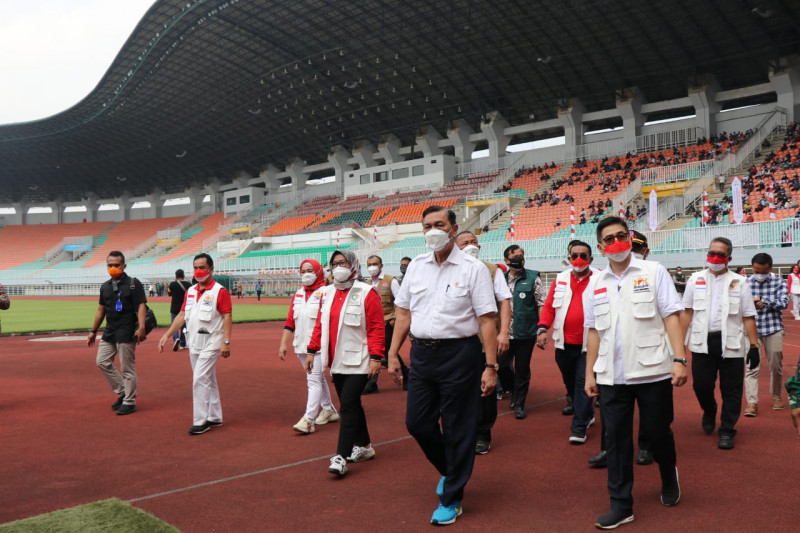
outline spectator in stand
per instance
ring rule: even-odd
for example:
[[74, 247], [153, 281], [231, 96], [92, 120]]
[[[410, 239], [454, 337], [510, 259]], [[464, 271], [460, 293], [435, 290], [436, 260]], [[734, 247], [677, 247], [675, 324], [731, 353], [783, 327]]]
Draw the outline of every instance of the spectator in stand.
[[800, 268], [797, 264], [792, 267], [792, 271], [788, 277], [788, 291], [791, 296], [792, 304], [792, 314], [795, 321], [800, 320]]

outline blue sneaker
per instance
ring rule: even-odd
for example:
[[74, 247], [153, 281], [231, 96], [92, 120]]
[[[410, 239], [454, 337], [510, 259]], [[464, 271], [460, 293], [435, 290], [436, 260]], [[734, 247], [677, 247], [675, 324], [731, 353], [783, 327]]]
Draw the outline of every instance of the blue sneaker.
[[436, 495], [440, 497], [443, 495], [445, 476], [442, 476], [437, 485], [436, 490]]
[[440, 503], [438, 507], [434, 512], [431, 519], [431, 523], [434, 525], [448, 525], [454, 523], [457, 517], [462, 514], [461, 501], [457, 501], [449, 506], [445, 506]]

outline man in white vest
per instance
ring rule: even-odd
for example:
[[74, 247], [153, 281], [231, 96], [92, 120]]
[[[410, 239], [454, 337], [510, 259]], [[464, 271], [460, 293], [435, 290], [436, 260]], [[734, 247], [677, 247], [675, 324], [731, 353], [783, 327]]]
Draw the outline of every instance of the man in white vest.
[[745, 278], [729, 270], [727, 266], [731, 259], [732, 243], [727, 238], [717, 237], [710, 242], [707, 258], [707, 268], [693, 274], [687, 282], [683, 300], [685, 310], [681, 317], [682, 328], [687, 331], [686, 342], [692, 354], [692, 375], [694, 392], [703, 411], [701, 426], [704, 432], [709, 435], [714, 431], [716, 424], [717, 404], [714, 394], [716, 380], [718, 375], [722, 404], [718, 434], [720, 450], [734, 448], [735, 425], [740, 417], [744, 383], [744, 358], [753, 367], [757, 366], [759, 357], [758, 338], [755, 317], [757, 313], [750, 288]]
[[800, 266], [795, 265], [787, 279], [788, 285], [788, 291], [791, 297], [792, 303], [792, 314], [795, 320], [800, 320]]
[[680, 495], [674, 437], [670, 426], [673, 419], [673, 386], [682, 386], [687, 380], [687, 361], [683, 356], [684, 346], [679, 314], [683, 308], [668, 272], [660, 264], [631, 257], [631, 235], [625, 221], [618, 217], [607, 217], [597, 225], [598, 250], [608, 259], [610, 265], [593, 280], [591, 299], [585, 307], [585, 325], [588, 329], [585, 389], [590, 398], [602, 394], [601, 409], [606, 432], [608, 475], [608, 488], [612, 509], [594, 522], [599, 529], [612, 529], [633, 520], [633, 421], [634, 403], [638, 403], [645, 433], [652, 442], [652, 452], [661, 476], [661, 504], [674, 507], [679, 501]]
[[190, 360], [193, 373], [193, 424], [189, 431], [189, 435], [198, 435], [206, 432], [210, 429], [222, 426], [222, 411], [215, 367], [220, 357], [226, 358], [230, 356], [230, 343], [232, 328], [232, 304], [229, 291], [213, 280], [214, 265], [213, 260], [208, 254], [202, 253], [195, 256], [193, 263], [195, 284], [187, 290], [182, 310], [162, 337], [159, 343], [159, 351], [163, 351], [163, 347], [169, 340], [174, 332], [186, 325]]
[[573, 416], [569, 440], [570, 444], [580, 445], [586, 441], [586, 430], [593, 420], [593, 406], [584, 389], [586, 368], [586, 337], [584, 323], [584, 307], [588, 300], [593, 271], [590, 266], [593, 259], [590, 244], [575, 239], [568, 244], [568, 259], [571, 265], [569, 269], [559, 273], [553, 282], [542, 310], [538, 325], [536, 344], [543, 349], [547, 345], [547, 330], [552, 328], [552, 335], [555, 348], [555, 358], [569, 395], [573, 400]]

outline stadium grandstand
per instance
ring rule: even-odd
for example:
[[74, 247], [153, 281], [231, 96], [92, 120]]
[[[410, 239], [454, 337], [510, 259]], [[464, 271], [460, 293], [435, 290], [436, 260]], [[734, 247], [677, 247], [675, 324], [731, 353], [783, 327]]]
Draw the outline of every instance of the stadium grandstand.
[[[647, 235], [655, 258], [668, 266], [702, 266], [707, 243], [718, 234], [731, 238], [736, 249], [770, 249], [778, 265], [796, 263], [800, 231], [800, 135], [795, 125], [800, 106], [800, 3], [777, 0], [685, 2], [588, 2], [579, 10], [573, 2], [479, 2], [464, 0], [437, 2], [322, 2], [318, 0], [157, 0], [142, 19], [94, 90], [75, 106], [47, 119], [0, 126], [0, 280], [11, 292], [31, 294], [94, 294], [106, 275], [104, 260], [109, 250], [123, 250], [132, 273], [144, 281], [168, 280], [202, 250], [215, 257], [217, 270], [247, 284], [262, 280], [268, 294], [287, 294], [297, 287], [299, 261], [311, 257], [325, 263], [334, 249], [348, 247], [360, 255], [380, 254], [389, 273], [396, 273], [399, 259], [425, 252], [419, 221], [426, 206], [443, 205], [455, 210], [460, 227], [478, 232], [484, 260], [497, 262], [512, 240], [524, 248], [529, 261], [543, 272], [561, 271], [567, 242], [576, 237], [593, 242], [596, 223], [607, 214], [621, 214]], [[733, 255], [736, 264], [748, 263], [751, 250]]]

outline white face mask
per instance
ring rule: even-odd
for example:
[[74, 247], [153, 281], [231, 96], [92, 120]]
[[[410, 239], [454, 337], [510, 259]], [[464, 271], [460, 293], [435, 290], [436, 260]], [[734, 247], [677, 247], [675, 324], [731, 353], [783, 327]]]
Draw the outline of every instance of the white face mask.
[[727, 264], [718, 264], [707, 262], [707, 266], [711, 271], [716, 272], [720, 272], [726, 269], [727, 268]]
[[480, 249], [478, 246], [472, 245], [468, 245], [462, 249], [463, 252], [477, 259], [479, 256]]
[[370, 275], [370, 276], [374, 277], [378, 275], [380, 271], [380, 267], [374, 265], [372, 266], [368, 266], [367, 270]]
[[626, 260], [631, 253], [629, 248], [627, 251], [610, 254], [605, 254], [605, 256], [608, 260], [616, 262], [622, 262]]
[[634, 257], [640, 260], [644, 260], [644, 258], [643, 254], [637, 253], [632, 253], [633, 257]]
[[762, 283], [766, 281], [769, 277], [769, 273], [765, 273], [767, 274], [754, 274], [753, 276], [756, 280], [757, 281]]
[[435, 252], [438, 252], [444, 249], [450, 241], [450, 235], [439, 229], [433, 228], [428, 231], [424, 236], [426, 248]]
[[317, 275], [312, 272], [301, 273], [301, 281], [304, 286], [308, 286], [313, 285], [317, 278]]
[[337, 267], [333, 269], [332, 273], [334, 280], [338, 282], [342, 282], [346, 281], [350, 278], [351, 274], [351, 269], [344, 267]]
[[573, 265], [572, 269], [573, 267], [574, 272], [579, 273], [581, 273], [585, 271], [589, 268], [589, 265], [581, 266], [582, 267], [577, 267]]

